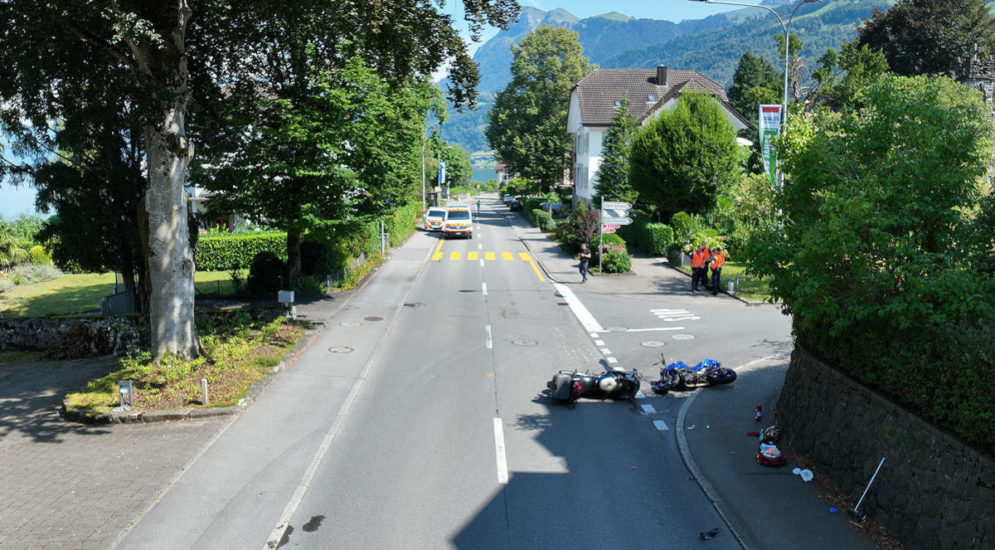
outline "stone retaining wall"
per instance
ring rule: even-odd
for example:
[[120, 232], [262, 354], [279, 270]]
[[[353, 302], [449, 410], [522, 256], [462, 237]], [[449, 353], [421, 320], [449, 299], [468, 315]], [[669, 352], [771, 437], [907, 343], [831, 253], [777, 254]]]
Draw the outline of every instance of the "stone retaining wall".
[[135, 353], [139, 350], [145, 323], [145, 319], [135, 316], [119, 317], [59, 318], [0, 319], [0, 351], [23, 350], [46, 351], [53, 358], [60, 359], [117, 354]]
[[937, 549], [995, 548], [995, 460], [903, 409], [884, 396], [863, 386], [796, 346], [774, 416], [788, 447], [811, 462], [814, 471], [826, 477], [857, 501], [882, 457], [887, 459], [860, 508], [903, 542], [910, 550]]

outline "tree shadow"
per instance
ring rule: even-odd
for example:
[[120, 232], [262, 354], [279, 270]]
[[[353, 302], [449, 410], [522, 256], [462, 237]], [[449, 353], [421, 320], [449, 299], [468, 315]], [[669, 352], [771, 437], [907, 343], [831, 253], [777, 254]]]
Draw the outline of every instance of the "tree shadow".
[[43, 294], [22, 299], [10, 307], [5, 309], [4, 314], [25, 317], [42, 316], [50, 314], [64, 315], [94, 312], [99, 312], [101, 298], [113, 293], [113, 284], [93, 284], [78, 286], [54, 288]]
[[41, 443], [62, 443], [64, 435], [71, 433], [93, 435], [109, 433], [107, 428], [64, 421], [58, 413], [64, 395], [83, 386], [87, 381], [101, 377], [119, 368], [117, 360], [111, 356], [93, 359], [0, 364], [0, 443], [22, 437]]

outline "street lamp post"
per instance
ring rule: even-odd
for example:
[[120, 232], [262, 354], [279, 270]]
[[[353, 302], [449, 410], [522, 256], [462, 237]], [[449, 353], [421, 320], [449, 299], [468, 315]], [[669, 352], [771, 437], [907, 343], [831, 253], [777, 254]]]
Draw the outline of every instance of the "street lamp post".
[[805, 3], [811, 3], [821, 1], [819, 0], [800, 0], [795, 6], [786, 24], [776, 10], [768, 6], [762, 5], [736, 2], [721, 0], [689, 0], [692, 1], [713, 4], [717, 4], [759, 8], [767, 10], [773, 14], [781, 25], [784, 32], [785, 66], [784, 81], [784, 91], [782, 105], [782, 128], [786, 124], [787, 118], [788, 79], [789, 65], [789, 28], [795, 14], [801, 5]]

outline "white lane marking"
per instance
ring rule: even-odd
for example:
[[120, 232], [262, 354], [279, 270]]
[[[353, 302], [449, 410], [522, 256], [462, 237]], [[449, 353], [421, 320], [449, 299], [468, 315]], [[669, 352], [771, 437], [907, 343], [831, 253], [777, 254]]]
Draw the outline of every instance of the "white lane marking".
[[649, 310], [655, 314], [669, 315], [680, 314], [686, 314], [690, 312], [685, 309], [666, 309], [656, 308]]
[[482, 244], [478, 243], [478, 250], [482, 250]]
[[503, 484], [508, 484], [508, 472], [505, 448], [503, 432], [503, 425], [500, 417], [494, 418], [494, 433], [496, 449], [497, 473], [498, 483]]
[[694, 316], [690, 316], [668, 317], [657, 317], [663, 320], [669, 322], [681, 321], [688, 320], [700, 320], [700, 317]]
[[654, 420], [653, 423], [657, 430], [661, 431], [665, 431], [669, 430], [669, 428], [666, 423], [662, 420]]
[[597, 338], [598, 336], [598, 334], [596, 333], [592, 333], [589, 335], [593, 338]]
[[640, 406], [644, 412], [645, 413], [649, 415], [656, 414], [656, 410], [652, 405], [648, 404], [644, 404]]
[[486, 349], [493, 349], [493, 343], [491, 329], [491, 325], [485, 325], [485, 330], [487, 335], [486, 338]]
[[481, 269], [482, 268], [483, 268], [485, 264], [485, 263], [483, 259], [480, 259], [479, 261]]
[[607, 361], [612, 364], [613, 364], [617, 363], [617, 359], [613, 357], [607, 357]]
[[482, 294], [485, 296], [487, 296], [487, 287], [486, 282], [483, 282], [482, 285]]
[[554, 283], [554, 287], [560, 295], [565, 300], [577, 319], [588, 332], [606, 332], [596, 320], [593, 316], [568, 287], [559, 283]]
[[596, 340], [595, 343], [598, 346], [604, 346], [606, 345], [604, 341], [602, 340]]
[[659, 328], [655, 328], [633, 329], [627, 329], [627, 332], [639, 332], [660, 331], [683, 330], [685, 327], [661, 327]]
[[641, 391], [638, 391], [636, 395], [637, 400], [638, 399], [642, 399], [646, 397], [645, 393]]
[[600, 348], [600, 351], [605, 355], [611, 355], [611, 350], [603, 347], [604, 348]]

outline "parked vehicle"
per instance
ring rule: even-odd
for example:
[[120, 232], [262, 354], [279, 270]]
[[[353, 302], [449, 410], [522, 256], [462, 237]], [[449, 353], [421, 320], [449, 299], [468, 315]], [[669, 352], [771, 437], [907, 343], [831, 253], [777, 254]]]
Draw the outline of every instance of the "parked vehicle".
[[559, 371], [547, 384], [549, 394], [554, 400], [566, 403], [572, 403], [581, 397], [624, 399], [634, 399], [640, 388], [641, 376], [635, 369], [628, 371], [617, 368], [611, 368], [600, 374], [577, 371]]
[[[733, 382], [737, 377], [736, 372], [731, 369], [722, 367], [720, 363], [712, 359], [705, 359], [693, 366], [689, 366], [680, 360], [660, 368], [660, 378], [651, 385], [655, 393], [664, 394], [671, 390], [685, 390], [714, 385], [727, 384]], [[660, 365], [666, 365], [665, 357], [661, 355]]]
[[449, 206], [446, 210], [446, 216], [443, 228], [444, 234], [447, 238], [451, 236], [459, 236], [472, 238], [472, 216], [470, 206]]
[[519, 212], [523, 210], [523, 205], [521, 201], [517, 200], [513, 200], [509, 205], [510, 211], [513, 212]]
[[446, 216], [446, 209], [439, 207], [433, 207], [428, 209], [423, 218], [423, 224], [426, 231], [442, 231]]
[[510, 205], [512, 203], [511, 202], [515, 200], [514, 196], [509, 194], [505, 194], [503, 197], [503, 201], [506, 205]]

